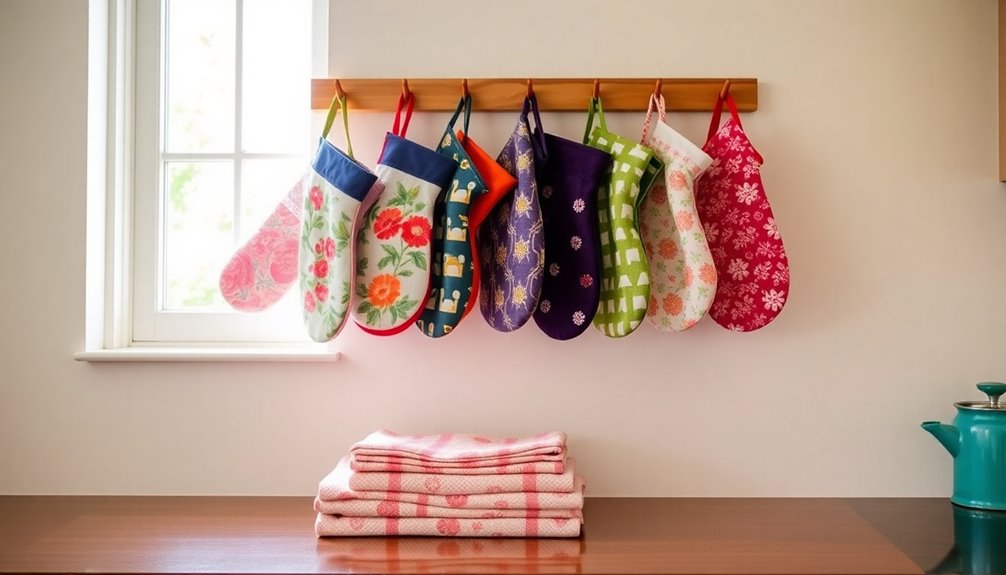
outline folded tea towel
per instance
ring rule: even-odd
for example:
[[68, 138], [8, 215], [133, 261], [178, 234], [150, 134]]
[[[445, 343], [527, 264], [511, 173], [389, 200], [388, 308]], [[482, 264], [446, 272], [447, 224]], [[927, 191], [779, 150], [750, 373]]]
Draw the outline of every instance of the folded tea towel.
[[563, 474], [544, 474], [531, 472], [531, 464], [525, 464], [530, 471], [519, 474], [493, 475], [459, 475], [435, 473], [361, 472], [353, 471], [349, 477], [349, 485], [352, 490], [361, 491], [401, 491], [434, 495], [465, 495], [522, 492], [560, 492], [571, 493], [574, 488], [574, 460], [568, 457]]
[[[349, 566], [351, 571], [361, 572], [404, 573], [419, 573], [431, 570], [429, 564], [415, 565], [403, 562], [437, 560], [437, 571], [442, 573], [456, 571], [487, 573], [506, 571], [507, 565], [492, 565], [494, 560], [510, 560], [544, 562], [546, 566], [542, 571], [552, 573], [559, 566], [570, 566], [572, 574], [580, 572], [579, 556], [584, 552], [582, 540], [558, 539], [537, 540], [520, 538], [500, 538], [491, 540], [473, 539], [412, 538], [357, 538], [353, 539], [334, 539], [327, 541], [323, 549], [319, 546], [319, 557], [325, 560], [336, 559], [339, 566]], [[353, 569], [352, 561], [356, 561], [357, 569]]]
[[[471, 508], [464, 505], [457, 507], [431, 507], [427, 505], [389, 500], [378, 500], [356, 499], [337, 501], [323, 501], [316, 498], [314, 504], [315, 511], [323, 514], [354, 517], [425, 517], [440, 518], [445, 517], [479, 519], [540, 517], [541, 518], [564, 518], [582, 520], [582, 511], [578, 509], [528, 509], [523, 502], [517, 509], [504, 506], [496, 508]], [[450, 496], [460, 503], [466, 496]], [[527, 493], [528, 499], [535, 499], [536, 494]], [[537, 504], [533, 501], [528, 504]]]
[[533, 473], [562, 474], [565, 468], [565, 458], [557, 461], [533, 461], [535, 456], [520, 457], [510, 458], [509, 463], [502, 463], [490, 466], [473, 466], [467, 462], [456, 464], [419, 462], [413, 459], [389, 458], [385, 461], [360, 461], [354, 455], [350, 459], [351, 470], [363, 472], [400, 472], [467, 475], [487, 475]]
[[505, 518], [483, 519], [369, 517], [340, 517], [318, 513], [315, 528], [317, 536], [449, 536], [472, 537], [579, 537], [582, 522], [578, 519], [558, 518]]
[[358, 463], [365, 462], [422, 465], [432, 467], [492, 467], [517, 463], [561, 461], [565, 458], [566, 434], [559, 432], [552, 432], [524, 438], [493, 439], [480, 436], [446, 433], [438, 435], [418, 436], [408, 436], [381, 429], [351, 447], [351, 454]]
[[354, 474], [349, 465], [349, 457], [344, 457], [333, 470], [320, 483], [316, 506], [316, 510], [325, 513], [338, 513], [327, 508], [318, 509], [317, 505], [329, 502], [338, 502], [354, 500], [363, 500], [376, 502], [393, 501], [428, 507], [428, 516], [435, 516], [437, 509], [476, 509], [481, 510], [498, 509], [579, 510], [583, 508], [585, 483], [582, 477], [575, 477], [573, 492], [537, 492], [533, 501], [529, 501], [526, 493], [517, 492], [485, 494], [432, 495], [424, 493], [414, 493], [399, 491], [360, 491], [350, 488], [350, 476]]

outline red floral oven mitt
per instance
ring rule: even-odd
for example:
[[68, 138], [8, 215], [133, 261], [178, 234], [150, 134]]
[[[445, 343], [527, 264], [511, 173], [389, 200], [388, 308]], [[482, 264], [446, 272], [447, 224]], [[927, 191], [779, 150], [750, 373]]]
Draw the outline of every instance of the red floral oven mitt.
[[[778, 316], [788, 299], [790, 280], [789, 263], [778, 227], [764, 189], [760, 173], [763, 159], [752, 145], [744, 131], [733, 99], [727, 89], [717, 100], [704, 150], [714, 161], [697, 182], [696, 191], [697, 210], [712, 254], [718, 277], [717, 291], [709, 315], [720, 325], [735, 331], [748, 332], [765, 326]], [[721, 126], [720, 119], [724, 101], [732, 114]]]

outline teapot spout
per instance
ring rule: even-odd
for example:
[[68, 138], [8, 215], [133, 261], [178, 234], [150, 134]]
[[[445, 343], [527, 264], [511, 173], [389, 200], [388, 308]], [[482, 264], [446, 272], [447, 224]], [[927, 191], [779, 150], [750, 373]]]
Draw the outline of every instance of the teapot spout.
[[921, 427], [933, 435], [947, 450], [955, 458], [960, 450], [962, 440], [961, 435], [957, 428], [952, 425], [941, 423], [937, 421], [926, 421], [921, 424]]

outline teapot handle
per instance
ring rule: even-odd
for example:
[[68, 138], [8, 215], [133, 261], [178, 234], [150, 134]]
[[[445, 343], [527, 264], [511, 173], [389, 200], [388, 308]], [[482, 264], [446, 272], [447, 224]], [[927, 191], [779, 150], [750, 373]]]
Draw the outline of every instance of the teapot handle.
[[991, 408], [1000, 408], [1000, 396], [1006, 393], [1006, 383], [992, 382], [985, 382], [977, 384], [978, 389], [988, 395]]

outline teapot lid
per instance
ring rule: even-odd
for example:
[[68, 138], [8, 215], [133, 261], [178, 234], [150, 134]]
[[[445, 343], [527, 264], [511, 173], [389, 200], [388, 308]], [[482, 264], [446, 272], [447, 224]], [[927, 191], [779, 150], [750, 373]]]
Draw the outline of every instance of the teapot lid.
[[1001, 397], [1006, 391], [1006, 383], [992, 382], [985, 382], [977, 384], [977, 388], [988, 395], [988, 401], [967, 401], [954, 403], [955, 407], [974, 410], [997, 411], [1006, 412], [1006, 401], [1001, 401]]

